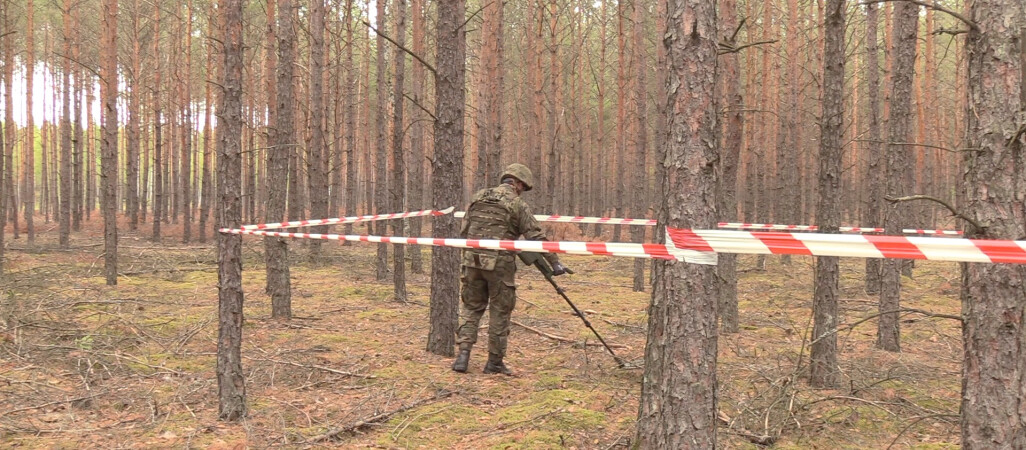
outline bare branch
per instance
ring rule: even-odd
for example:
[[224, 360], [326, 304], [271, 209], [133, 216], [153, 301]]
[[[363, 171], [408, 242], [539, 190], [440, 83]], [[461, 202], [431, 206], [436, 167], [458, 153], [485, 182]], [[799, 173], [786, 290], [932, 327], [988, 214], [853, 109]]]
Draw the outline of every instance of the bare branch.
[[733, 53], [737, 53], [746, 48], [752, 47], [760, 45], [770, 44], [778, 42], [778, 40], [772, 40], [760, 41], [732, 47], [723, 45], [723, 43], [720, 44], [720, 48], [717, 52], [718, 55]]
[[916, 0], [871, 0], [860, 3], [860, 5], [866, 5], [870, 3], [880, 3], [904, 1], [918, 5], [948, 14], [965, 23], [969, 26], [972, 31], [979, 31], [979, 27], [973, 22], [961, 14], [957, 12], [940, 5], [938, 2], [934, 1], [931, 4], [924, 1]]
[[360, 20], [363, 24], [380, 36], [421, 63], [428, 70], [435, 76], [437, 76], [436, 70], [432, 65], [415, 53], [404, 46], [398, 43], [388, 36], [382, 33], [375, 27], [366, 20]]
[[891, 197], [884, 197], [889, 202], [894, 203], [919, 200], [927, 200], [935, 202], [943, 206], [951, 212], [954, 217], [964, 220], [972, 225], [978, 231], [984, 231], [986, 228], [973, 219], [965, 215], [943, 200], [931, 196], [923, 195], [912, 195], [908, 196], [895, 198]]

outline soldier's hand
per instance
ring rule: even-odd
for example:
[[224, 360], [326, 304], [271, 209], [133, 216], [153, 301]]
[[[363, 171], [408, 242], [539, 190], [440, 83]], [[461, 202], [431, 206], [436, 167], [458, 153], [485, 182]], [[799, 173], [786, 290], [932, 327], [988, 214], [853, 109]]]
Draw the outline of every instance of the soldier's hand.
[[574, 272], [570, 269], [561, 263], [557, 262], [552, 267], [554, 276], [557, 276], [565, 274], [573, 274]]

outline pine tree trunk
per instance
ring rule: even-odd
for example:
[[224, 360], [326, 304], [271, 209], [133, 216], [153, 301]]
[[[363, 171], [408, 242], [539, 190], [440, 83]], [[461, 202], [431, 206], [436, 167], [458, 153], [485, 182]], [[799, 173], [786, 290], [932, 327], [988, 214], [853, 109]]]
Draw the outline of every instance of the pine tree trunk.
[[[895, 144], [909, 142], [912, 122], [911, 107], [919, 6], [911, 3], [902, 2], [895, 5], [893, 25], [894, 43], [890, 111], [888, 126], [886, 185], [888, 197], [899, 197], [911, 194], [914, 187], [914, 169], [911, 165], [907, 146]], [[899, 319], [901, 275], [900, 270], [903, 261], [898, 259], [886, 259], [882, 262], [878, 328], [877, 347], [892, 352], [900, 351], [900, 328]], [[888, 233], [900, 235], [903, 221], [911, 220], [912, 216], [908, 203], [897, 203], [886, 206], [884, 213], [884, 226]]]
[[[394, 165], [392, 172], [391, 197], [392, 212], [405, 211], [406, 193], [406, 170], [403, 147], [405, 128], [403, 111], [404, 101], [405, 63], [406, 53], [395, 49], [395, 94], [393, 98], [393, 113], [392, 150]], [[405, 269], [405, 245], [397, 244], [393, 246], [393, 280], [395, 301], [406, 302], [407, 296]], [[396, 27], [395, 42], [405, 47], [406, 25], [406, 0], [395, 0], [396, 20]], [[394, 220], [392, 224], [393, 235], [402, 236], [407, 235], [403, 228], [405, 220]]]
[[[356, 215], [358, 192], [357, 188], [358, 166], [356, 146], [357, 116], [357, 82], [358, 68], [354, 63], [353, 50], [356, 44], [354, 39], [352, 9], [353, 11], [353, 0], [347, 0], [345, 17], [346, 27], [346, 34], [348, 43], [345, 54], [346, 70], [345, 100], [346, 104], [345, 115], [345, 128], [347, 132], [345, 137], [346, 153], [346, 184], [345, 215], [350, 216]], [[352, 234], [352, 224], [346, 224], [344, 228], [344, 234]]]
[[[241, 162], [243, 55], [242, 19], [244, 0], [220, 0], [220, 10], [224, 16], [223, 36], [224, 54], [221, 85], [223, 89], [218, 109], [218, 171], [219, 203], [217, 218], [218, 227], [237, 228], [241, 226]], [[242, 263], [242, 235], [218, 233], [218, 243], [219, 331], [217, 357], [217, 374], [219, 398], [218, 417], [223, 420], [236, 421], [247, 415], [245, 381], [242, 365], [241, 349], [243, 318]]]
[[[435, 90], [436, 104], [434, 130], [434, 159], [432, 163], [432, 205], [462, 205], [464, 159], [463, 154], [464, 109], [466, 30], [462, 25], [465, 13], [465, 0], [440, 0], [437, 5], [437, 44]], [[459, 296], [459, 250], [451, 247], [432, 247], [432, 265], [430, 318], [431, 322], [427, 345], [427, 351], [444, 356], [453, 356]], [[452, 214], [434, 217], [433, 236], [437, 238], [450, 238], [458, 236], [458, 223]]]
[[[824, 62], [819, 164], [819, 200], [816, 221], [821, 233], [838, 233], [840, 224], [840, 206], [837, 201], [841, 194], [841, 185], [844, 126], [844, 107], [843, 102], [845, 66], [844, 56], [845, 0], [828, 0], [824, 25]], [[840, 381], [837, 360], [836, 330], [838, 326], [839, 278], [838, 257], [816, 257], [816, 276], [813, 305], [814, 324], [810, 358], [810, 384], [815, 387], [826, 388], [833, 387]]]
[[[214, 131], [211, 125], [211, 116], [213, 112], [213, 91], [211, 83], [204, 83], [204, 112], [202, 173], [200, 202], [201, 206], [198, 229], [198, 238], [201, 243], [206, 242], [207, 230], [214, 190], [212, 184], [212, 176], [211, 172], [212, 158], [211, 140]], [[213, 47], [208, 45], [206, 49], [206, 74], [209, 79], [218, 79], [215, 71]], [[218, 24], [217, 17], [208, 17], [207, 35], [215, 36]]]
[[[969, 237], [991, 239], [1022, 239], [1026, 232], [1026, 206], [1023, 202], [1023, 188], [1026, 184], [1023, 162], [1026, 151], [1026, 85], [1026, 10], [1020, 0], [978, 0], [970, 7], [970, 18], [978, 28], [971, 28], [966, 42], [968, 57], [968, 147], [976, 151], [963, 153], [966, 170], [964, 181], [967, 214], [985, 229], [966, 229]], [[1021, 401], [1026, 394], [1026, 265], [970, 263], [962, 265], [962, 295], [964, 360], [963, 365], [961, 413], [962, 447], [969, 449], [1006, 448], [1026, 448], [1026, 412]]]
[[[718, 56], [722, 67], [719, 74], [722, 91], [721, 100], [726, 103], [724, 120], [720, 122], [723, 147], [719, 170], [717, 210], [720, 219], [730, 222], [737, 220], [737, 182], [743, 130], [743, 101], [740, 91], [740, 76], [739, 57], [736, 51]], [[738, 333], [739, 321], [737, 290], [737, 256], [733, 254], [720, 254], [717, 268], [720, 294], [718, 311], [723, 331], [729, 333]], [[737, 3], [733, 0], [726, 0], [719, 3], [721, 20], [719, 24], [719, 34], [731, 46], [736, 45], [735, 32], [737, 28]]]
[[[423, 122], [423, 114], [420, 108], [425, 105], [425, 70], [422, 64], [415, 62], [412, 67], [411, 94], [416, 103], [411, 109], [410, 142], [410, 156], [408, 192], [414, 195], [407, 195], [407, 202], [410, 210], [419, 210], [423, 208], [421, 192], [425, 190], [424, 169], [425, 126]], [[425, 54], [425, 23], [424, 0], [411, 0], [413, 53], [420, 55]], [[421, 245], [409, 247], [410, 257], [410, 268], [413, 273], [420, 274], [424, 272]], [[423, 218], [412, 218], [409, 225], [411, 236], [421, 236]], [[497, 2], [486, 8], [486, 21], [493, 15], [492, 10], [501, 9], [501, 2]], [[492, 31], [485, 36], [490, 36], [495, 33], [501, 33], [501, 26], [499, 31]]]
[[[32, 245], [35, 241], [34, 215], [36, 210], [35, 187], [35, 141], [36, 128], [33, 115], [33, 95], [26, 95], [26, 137], [23, 155], [23, 179], [22, 196], [24, 207], [24, 217], [28, 244]], [[27, 23], [25, 37], [26, 54], [25, 59], [25, 69], [26, 92], [33, 92], [35, 60], [34, 37], [35, 32], [34, 25], [34, 0], [26, 0], [26, 19]]]
[[[386, 41], [382, 35], [388, 33], [387, 0], [376, 0], [377, 14], [377, 26], [379, 33], [376, 43], [377, 50], [376, 55], [377, 60], [376, 73], [376, 116], [375, 125], [376, 129], [375, 154], [375, 214], [384, 214], [394, 211], [388, 211], [389, 196], [388, 191], [388, 141], [387, 137], [388, 121], [386, 113], [386, 107], [388, 100], [389, 84], [387, 74], [387, 59], [388, 49], [391, 44]], [[377, 245], [376, 270], [376, 280], [381, 281], [388, 280], [388, 244], [381, 243]], [[374, 227], [375, 233], [384, 236], [387, 224], [383, 222], [377, 222]]]
[[186, 8], [186, 13], [182, 16], [185, 21], [185, 33], [184, 50], [185, 56], [184, 73], [181, 83], [180, 101], [182, 108], [182, 134], [181, 155], [179, 161], [180, 166], [181, 208], [183, 219], [183, 229], [182, 242], [188, 244], [191, 240], [191, 236], [193, 216], [193, 206], [191, 173], [191, 164], [193, 153], [192, 140], [193, 132], [191, 95], [192, 37], [192, 0], [182, 5]]
[[[323, 87], [325, 55], [324, 47], [325, 13], [324, 0], [311, 0], [310, 9], [310, 86], [309, 90], [310, 108], [310, 139], [307, 151], [307, 170], [311, 204], [311, 214], [314, 219], [323, 219], [328, 217], [328, 203], [329, 193], [327, 177], [325, 169], [325, 157], [328, 153], [324, 137], [324, 91]], [[321, 240], [313, 239], [309, 242], [310, 257], [317, 259], [321, 252]], [[312, 233], [327, 233], [327, 226], [312, 228]]]
[[[289, 160], [295, 146], [295, 132], [293, 86], [295, 51], [295, 34], [292, 22], [292, 0], [278, 0], [278, 49], [276, 113], [276, 121], [272, 138], [273, 145], [268, 154], [268, 164], [269, 174], [289, 174]], [[291, 288], [288, 245], [285, 239], [278, 237], [265, 237], [266, 269], [266, 289], [272, 300], [272, 318], [291, 319]], [[269, 183], [266, 222], [279, 222], [285, 219], [287, 187], [285, 180], [277, 179]]]
[[[866, 159], [867, 163], [865, 168], [866, 178], [864, 184], [868, 199], [862, 220], [863, 226], [870, 227], [878, 227], [882, 225], [883, 190], [885, 174], [882, 167], [885, 157], [881, 152], [881, 137], [879, 108], [879, 66], [877, 36], [878, 8], [875, 3], [866, 3], [866, 38], [865, 65], [868, 96]], [[876, 258], [867, 258], [865, 264], [865, 292], [870, 295], [878, 295], [880, 291], [881, 279], [880, 280], [881, 260]]]
[[[660, 263], [649, 311], [648, 337], [637, 427], [636, 443], [639, 448], [710, 449], [716, 447], [716, 381], [717, 335], [716, 308], [718, 297], [715, 267], [677, 262]], [[712, 228], [717, 221], [714, 203], [715, 174], [712, 168], [717, 155], [716, 121], [718, 113], [716, 87], [717, 26], [714, 3], [695, 0], [671, 0], [666, 13], [667, 25], [663, 40], [668, 49], [669, 72], [667, 104], [670, 108], [670, 139], [666, 145], [663, 217], [668, 226], [683, 228]]]
[[[634, 100], [636, 111], [634, 124], [636, 128], [634, 135], [638, 138], [635, 144], [633, 163], [632, 196], [630, 215], [637, 218], [645, 218], [648, 212], [646, 194], [648, 164], [646, 158], [648, 150], [648, 134], [647, 129], [649, 120], [647, 110], [647, 73], [650, 69], [646, 61], [644, 35], [645, 25], [644, 8], [639, 4], [635, 4], [633, 14], [633, 52], [635, 73], [634, 88]], [[646, 261], [636, 258], [634, 262], [633, 291], [638, 292], [644, 291], [645, 283], [644, 269]], [[644, 242], [646, 227], [640, 226], [632, 226], [631, 231], [632, 242], [639, 243]], [[621, 178], [627, 179], [626, 170]]]
[[[72, 61], [64, 59], [62, 74], [62, 109], [61, 132], [60, 160], [59, 217], [59, 244], [62, 249], [67, 249], [70, 243], [72, 186], [71, 182], [72, 170], [72, 142], [71, 105], [70, 101], [72, 96], [70, 75], [72, 68]], [[72, 54], [71, 28], [72, 30], [71, 16], [72, 0], [65, 0], [63, 15], [64, 41], [64, 51], [66, 55]]]
[[117, 205], [118, 167], [118, 124], [117, 107], [118, 89], [117, 26], [118, 0], [104, 0], [103, 9], [103, 35], [101, 75], [101, 95], [103, 103], [104, 120], [101, 156], [102, 188], [105, 245], [104, 246], [106, 285], [111, 286], [117, 285], [117, 269], [118, 233], [116, 220], [118, 209]]

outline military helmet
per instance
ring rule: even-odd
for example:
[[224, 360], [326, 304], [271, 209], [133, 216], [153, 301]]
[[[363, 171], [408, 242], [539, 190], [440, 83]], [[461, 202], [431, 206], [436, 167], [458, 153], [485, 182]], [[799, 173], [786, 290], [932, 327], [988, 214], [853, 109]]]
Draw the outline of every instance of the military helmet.
[[534, 182], [533, 174], [529, 168], [522, 164], [514, 163], [507, 166], [504, 170], [500, 178], [500, 182], [503, 179], [511, 176], [522, 182], [525, 186], [525, 191], [529, 191], [533, 188]]

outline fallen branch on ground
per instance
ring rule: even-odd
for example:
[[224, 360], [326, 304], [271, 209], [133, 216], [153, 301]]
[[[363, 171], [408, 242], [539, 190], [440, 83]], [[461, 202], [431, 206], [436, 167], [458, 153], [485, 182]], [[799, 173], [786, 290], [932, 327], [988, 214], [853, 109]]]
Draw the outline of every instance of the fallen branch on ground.
[[[535, 333], [547, 338], [561, 342], [573, 344], [580, 344], [577, 340], [556, 335], [551, 334], [538, 329], [534, 328], [511, 319], [511, 324], [517, 325], [527, 330]], [[609, 348], [627, 348], [627, 346], [620, 344], [609, 344]], [[584, 345], [593, 346], [601, 346], [601, 343], [593, 343], [589, 342]]]
[[365, 426], [384, 421], [395, 415], [453, 395], [456, 392], [450, 391], [441, 391], [434, 396], [416, 401], [407, 405], [403, 405], [393, 410], [377, 414], [345, 426], [334, 428], [325, 433], [310, 438], [307, 442], [309, 443], [325, 441], [329, 439], [334, 439], [344, 434], [355, 431]]

